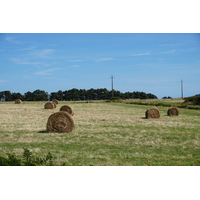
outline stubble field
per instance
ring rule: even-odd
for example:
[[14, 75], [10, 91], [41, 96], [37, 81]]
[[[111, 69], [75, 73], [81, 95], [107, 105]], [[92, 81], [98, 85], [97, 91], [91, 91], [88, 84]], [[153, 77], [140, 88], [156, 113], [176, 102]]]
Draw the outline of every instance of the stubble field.
[[[55, 165], [84, 166], [183, 166], [200, 165], [200, 110], [179, 109], [181, 115], [171, 117], [167, 116], [168, 107], [157, 107], [160, 111], [161, 119], [145, 119], [145, 111], [152, 106], [117, 103], [95, 102], [94, 103], [76, 102], [60, 102], [55, 109], [44, 109], [45, 102], [25, 102], [22, 104], [14, 104], [14, 102], [0, 102], [0, 156], [5, 156], [9, 153], [13, 153], [20, 156], [23, 152], [23, 148], [27, 148], [35, 155], [44, 157], [49, 152], [53, 155]], [[75, 130], [70, 133], [50, 133], [46, 132], [46, 125], [48, 117], [59, 110], [62, 105], [68, 105], [72, 107], [75, 113], [73, 117], [75, 124]]]

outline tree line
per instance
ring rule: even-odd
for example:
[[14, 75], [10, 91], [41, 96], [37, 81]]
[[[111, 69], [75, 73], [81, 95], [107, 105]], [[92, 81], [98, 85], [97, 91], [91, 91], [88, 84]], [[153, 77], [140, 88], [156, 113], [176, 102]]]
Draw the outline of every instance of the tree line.
[[[54, 99], [56, 99], [60, 101], [70, 101], [91, 100], [108, 100], [112, 98], [112, 91], [107, 90], [106, 88], [94, 89], [92, 88], [87, 90], [85, 89], [78, 89], [74, 88], [72, 89], [63, 91], [61, 90], [54, 92], [49, 93], [38, 89], [32, 92], [29, 91], [23, 94], [14, 92], [13, 93], [9, 91], [1, 91], [0, 94], [0, 101], [15, 101], [16, 99], [20, 99], [23, 101], [48, 101]], [[132, 92], [127, 92], [123, 93], [119, 91], [115, 90], [114, 90], [113, 94], [114, 98], [129, 99], [157, 99], [157, 98], [154, 94], [136, 91]]]

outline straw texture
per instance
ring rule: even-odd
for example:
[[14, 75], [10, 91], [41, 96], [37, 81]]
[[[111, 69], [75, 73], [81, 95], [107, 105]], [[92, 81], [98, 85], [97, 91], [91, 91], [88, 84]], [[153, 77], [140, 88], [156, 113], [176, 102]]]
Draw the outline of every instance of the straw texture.
[[66, 112], [62, 111], [58, 111], [60, 112], [53, 113], [48, 119], [47, 124], [47, 130], [48, 132], [52, 132], [65, 133], [72, 132], [75, 128], [74, 122], [70, 114]]

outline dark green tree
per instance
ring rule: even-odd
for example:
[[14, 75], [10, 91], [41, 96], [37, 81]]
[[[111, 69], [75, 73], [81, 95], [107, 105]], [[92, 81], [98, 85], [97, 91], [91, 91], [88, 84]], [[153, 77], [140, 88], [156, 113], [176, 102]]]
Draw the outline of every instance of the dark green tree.
[[36, 90], [32, 93], [33, 95], [33, 101], [48, 101], [48, 93], [42, 90], [38, 90], [40, 89]]
[[29, 91], [25, 93], [24, 96], [24, 100], [27, 101], [33, 101], [33, 93]]
[[12, 100], [21, 99], [19, 100], [24, 100], [24, 98], [22, 94], [20, 93], [12, 93], [11, 96]]

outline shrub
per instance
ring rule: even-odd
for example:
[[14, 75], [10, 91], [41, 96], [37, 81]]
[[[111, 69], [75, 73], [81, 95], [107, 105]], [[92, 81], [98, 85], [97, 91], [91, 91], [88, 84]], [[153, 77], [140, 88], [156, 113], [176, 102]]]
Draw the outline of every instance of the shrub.
[[123, 100], [119, 97], [111, 97], [110, 100], [113, 101], [120, 101]]
[[33, 156], [29, 149], [24, 148], [24, 152], [23, 153], [22, 158], [17, 158], [15, 154], [8, 154], [7, 158], [3, 157], [0, 157], [0, 166], [40, 166], [44, 165], [49, 166], [53, 166], [53, 158], [50, 152], [49, 152], [45, 158], [37, 157]]
[[200, 105], [200, 95], [196, 95], [194, 96], [185, 98], [184, 104], [185, 103], [195, 105]]

